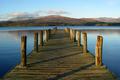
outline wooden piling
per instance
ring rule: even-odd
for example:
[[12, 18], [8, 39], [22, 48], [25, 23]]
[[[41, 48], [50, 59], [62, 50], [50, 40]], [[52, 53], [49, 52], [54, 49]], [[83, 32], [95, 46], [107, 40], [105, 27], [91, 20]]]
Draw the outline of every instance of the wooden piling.
[[27, 37], [26, 36], [22, 36], [21, 39], [21, 65], [20, 63], [21, 67], [26, 67], [26, 61], [27, 63], [26, 58], [26, 47], [27, 39], [26, 41]]
[[76, 39], [76, 30], [73, 30], [74, 40], [74, 42], [78, 41]]
[[48, 29], [48, 34], [50, 40], [51, 34], [51, 29]]
[[74, 43], [74, 30], [72, 28], [72, 40]]
[[77, 37], [78, 47], [80, 47], [81, 43], [81, 34], [78, 30], [77, 33]]
[[47, 38], [49, 41], [49, 30], [45, 30], [47, 31]]
[[74, 31], [72, 28], [70, 31], [70, 38], [71, 42], [74, 42], [74, 34], [75, 36]]
[[40, 47], [43, 46], [43, 31], [41, 29], [40, 34]]
[[35, 32], [34, 35], [34, 51], [37, 52], [38, 52], [38, 33]]
[[83, 53], [87, 53], [87, 33], [85, 32], [82, 33], [83, 37], [83, 41], [82, 39], [83, 43]]
[[65, 33], [67, 33], [67, 28], [64, 29]]
[[54, 27], [52, 31], [52, 32], [54, 35], [57, 31], [57, 27]]
[[70, 34], [69, 32], [70, 36], [70, 40], [72, 41], [72, 29], [70, 29]]
[[45, 30], [45, 42], [48, 42], [48, 30]]
[[103, 41], [103, 37], [102, 36], [98, 36], [97, 39], [96, 47], [95, 54], [96, 55], [95, 58], [95, 62], [96, 66], [102, 66], [102, 53]]
[[70, 31], [70, 29], [68, 28], [66, 28], [64, 29], [65, 33], [69, 33]]

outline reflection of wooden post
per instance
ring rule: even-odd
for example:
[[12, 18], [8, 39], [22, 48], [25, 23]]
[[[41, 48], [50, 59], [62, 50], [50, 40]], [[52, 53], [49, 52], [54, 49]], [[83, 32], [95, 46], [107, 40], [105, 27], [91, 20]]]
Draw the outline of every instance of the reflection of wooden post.
[[49, 31], [45, 30], [45, 42], [48, 42], [48, 32]]
[[34, 51], [37, 52], [38, 52], [38, 33], [34, 33]]
[[26, 66], [26, 47], [27, 39], [26, 41], [27, 37], [26, 36], [22, 36], [21, 39], [21, 66], [24, 67]]
[[95, 62], [96, 66], [102, 66], [102, 53], [103, 41], [103, 37], [102, 36], [98, 36], [97, 39], [96, 47], [95, 54], [96, 55], [95, 58]]
[[87, 53], [87, 33], [85, 32], [82, 33], [83, 37], [83, 53]]
[[80, 47], [81, 43], [81, 35], [79, 31], [77, 31], [77, 35], [78, 41], [78, 47]]
[[40, 34], [40, 46], [43, 46], [43, 31], [41, 29]]

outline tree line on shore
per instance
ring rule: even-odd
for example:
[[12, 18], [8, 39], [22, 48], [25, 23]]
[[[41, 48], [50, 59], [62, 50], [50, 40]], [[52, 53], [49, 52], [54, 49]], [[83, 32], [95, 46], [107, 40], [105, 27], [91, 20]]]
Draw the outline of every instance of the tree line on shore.
[[1, 22], [0, 25], [1, 26], [120, 26], [120, 23], [114, 23], [100, 22], [93, 22], [79, 23], [75, 23], [61, 22], [45, 22], [41, 23], [43, 22], [38, 23], [26, 22], [22, 21], [24, 22], [16, 22], [9, 21], [5, 22]]

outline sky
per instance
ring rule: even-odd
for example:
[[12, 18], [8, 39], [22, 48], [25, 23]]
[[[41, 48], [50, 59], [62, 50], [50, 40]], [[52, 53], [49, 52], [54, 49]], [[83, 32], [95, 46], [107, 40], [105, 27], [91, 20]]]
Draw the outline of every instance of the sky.
[[59, 15], [71, 17], [76, 18], [90, 18], [107, 17], [113, 17], [115, 18], [120, 17], [120, 0], [0, 0], [0, 20], [2, 20], [18, 16], [24, 17], [28, 16], [26, 17], [31, 17], [35, 16], [34, 17], [50, 15]]

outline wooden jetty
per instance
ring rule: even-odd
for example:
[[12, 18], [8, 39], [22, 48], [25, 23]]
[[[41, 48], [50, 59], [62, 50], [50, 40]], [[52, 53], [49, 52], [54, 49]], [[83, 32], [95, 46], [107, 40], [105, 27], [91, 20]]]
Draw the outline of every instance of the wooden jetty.
[[[81, 32], [74, 30], [67, 29], [63, 30], [52, 30], [54, 31], [47, 30], [45, 31], [46, 37], [45, 43], [43, 40], [41, 40], [39, 46], [38, 43], [38, 33], [35, 33], [34, 40], [34, 49], [31, 53], [30, 55], [26, 56], [26, 37], [24, 36], [22, 37], [21, 42], [21, 64], [17, 66], [12, 70], [7, 73], [2, 79], [3, 80], [116, 80], [116, 79], [112, 73], [104, 66], [102, 64], [102, 44], [103, 40], [101, 36], [98, 36], [97, 40], [96, 49], [96, 57], [95, 57], [88, 52], [87, 47], [87, 34], [88, 33], [84, 32], [81, 34]], [[39, 34], [41, 35], [40, 38], [43, 39], [43, 31], [40, 31]], [[75, 40], [76, 36], [76, 33], [78, 37], [77, 41]], [[84, 40], [82, 44], [81, 41], [81, 36], [82, 34], [82, 40]]]

